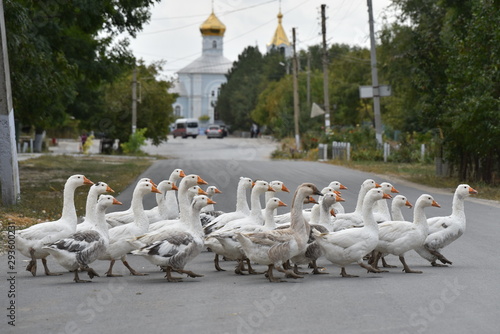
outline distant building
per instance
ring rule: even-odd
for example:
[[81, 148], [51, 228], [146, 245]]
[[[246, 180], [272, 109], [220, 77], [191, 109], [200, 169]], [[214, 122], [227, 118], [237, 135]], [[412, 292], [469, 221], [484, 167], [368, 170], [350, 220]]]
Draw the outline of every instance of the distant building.
[[279, 50], [287, 58], [291, 58], [293, 54], [292, 45], [290, 43], [282, 25], [282, 21], [283, 15], [280, 10], [277, 16], [278, 20], [278, 25], [272, 38], [269, 44], [267, 44], [267, 52], [274, 50]]
[[213, 12], [208, 18], [200, 27], [200, 31], [202, 35], [202, 55], [191, 63], [177, 72], [178, 78], [174, 86], [171, 91], [180, 95], [173, 105], [174, 114], [179, 117], [186, 118], [198, 118], [205, 115], [209, 116], [209, 122], [212, 123], [217, 119], [217, 115], [214, 115], [214, 107], [220, 92], [221, 85], [227, 81], [225, 76], [228, 72], [232, 65], [231, 61], [223, 56], [223, 39], [226, 28], [224, 24], [220, 21]]

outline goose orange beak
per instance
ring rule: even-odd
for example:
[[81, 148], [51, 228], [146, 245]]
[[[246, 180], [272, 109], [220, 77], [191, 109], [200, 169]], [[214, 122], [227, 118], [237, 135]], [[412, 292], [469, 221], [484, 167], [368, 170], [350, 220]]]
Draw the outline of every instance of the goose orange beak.
[[338, 195], [336, 195], [336, 201], [339, 202], [345, 202], [345, 199], [344, 199]]
[[380, 184], [376, 183], [375, 184], [375, 188], [379, 188], [382, 186]]
[[318, 203], [313, 197], [309, 196], [308, 199], [309, 199], [309, 203], [316, 204]]
[[94, 183], [84, 176], [84, 184], [91, 185], [95, 184]]
[[268, 190], [266, 191], [275, 192], [275, 190], [270, 186], [268, 186]]
[[440, 207], [438, 208], [442, 207], [435, 201], [433, 201], [432, 204], [432, 206], [436, 207]]
[[153, 183], [155, 182], [150, 179], [150, 183], [155, 187], [157, 187], [157, 184], [155, 183]]
[[216, 202], [211, 199], [207, 199], [207, 203], [210, 204], [216, 204]]
[[478, 191], [477, 191], [471, 187], [469, 187], [469, 194], [478, 194]]
[[339, 188], [343, 190], [347, 190], [349, 188], [346, 187], [342, 184], [341, 183]]
[[332, 191], [335, 193], [333, 194], [340, 195], [341, 195], [341, 192], [336, 190]]
[[161, 194], [161, 191], [157, 189], [158, 188], [154, 185], [152, 185], [151, 193], [152, 192]]
[[280, 201], [279, 200], [278, 206], [287, 206], [284, 202]]
[[223, 193], [217, 188], [216, 187], [214, 191], [216, 192], [214, 193]]
[[383, 193], [383, 197], [381, 198], [386, 199], [390, 199], [393, 197], [389, 194], [387, 194]]
[[172, 189], [171, 190], [177, 191], [178, 189], [178, 187], [174, 184], [172, 184]]
[[208, 195], [203, 189], [199, 188], [198, 189], [198, 195]]
[[209, 184], [199, 176], [198, 175], [197, 183], [200, 184], [206, 184], [204, 185]]
[[407, 206], [411, 209], [413, 207], [411, 203], [407, 200], [405, 204]]
[[331, 209], [330, 212], [331, 216], [336, 217], [336, 215], [334, 209]]
[[284, 192], [290, 192], [290, 191], [283, 183], [281, 190]]
[[186, 175], [182, 169], [179, 174], [179, 177], [182, 178], [186, 176]]
[[392, 187], [391, 190], [392, 193], [399, 193], [399, 192], [396, 188]]
[[111, 204], [118, 205], [122, 205], [122, 202], [118, 201], [115, 197], [113, 200], [113, 203]]
[[107, 185], [106, 192], [113, 192], [114, 194], [114, 190], [110, 187], [108, 186]]

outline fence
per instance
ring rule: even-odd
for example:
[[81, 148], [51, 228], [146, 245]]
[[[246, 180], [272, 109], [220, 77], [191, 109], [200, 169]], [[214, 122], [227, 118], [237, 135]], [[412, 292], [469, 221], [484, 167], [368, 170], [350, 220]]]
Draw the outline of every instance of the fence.
[[332, 141], [332, 159], [340, 159], [350, 161], [351, 155], [351, 144], [348, 142], [338, 142], [334, 141], [333, 143]]
[[[350, 161], [351, 159], [351, 144], [348, 142], [342, 142], [332, 141], [332, 159], [338, 159]], [[328, 144], [318, 144], [318, 160], [328, 160]], [[385, 163], [388, 159], [391, 153], [391, 147], [389, 143], [383, 143], [383, 157]], [[425, 144], [421, 144], [420, 151], [420, 155], [421, 161], [425, 161], [426, 149]], [[396, 146], [396, 151], [398, 148]]]

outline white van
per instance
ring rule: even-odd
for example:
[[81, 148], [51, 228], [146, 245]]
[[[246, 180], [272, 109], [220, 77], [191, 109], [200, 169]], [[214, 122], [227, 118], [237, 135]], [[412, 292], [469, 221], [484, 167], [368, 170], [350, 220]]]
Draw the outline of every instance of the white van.
[[196, 138], [199, 132], [198, 125], [198, 120], [194, 119], [182, 118], [181, 119], [177, 119], [175, 122], [175, 127], [173, 131], [172, 132], [173, 137], [175, 138], [179, 136], [183, 138], [186, 138], [190, 136], [194, 138]]

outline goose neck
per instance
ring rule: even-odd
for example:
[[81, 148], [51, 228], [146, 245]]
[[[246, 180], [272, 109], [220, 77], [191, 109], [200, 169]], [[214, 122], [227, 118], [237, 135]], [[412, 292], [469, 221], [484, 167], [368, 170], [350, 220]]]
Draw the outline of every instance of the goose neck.
[[136, 193], [134, 193], [132, 200], [132, 205], [131, 205], [133, 212], [134, 218], [134, 222], [141, 230], [146, 231], [148, 230], [149, 225], [149, 221], [147, 215], [144, 210], [143, 201], [144, 194]]
[[76, 226], [77, 222], [77, 216], [74, 199], [75, 197], [75, 191], [77, 187], [78, 186], [71, 185], [67, 185], [64, 187], [63, 196], [63, 205], [62, 216], [61, 218], [67, 221], [69, 221]]

